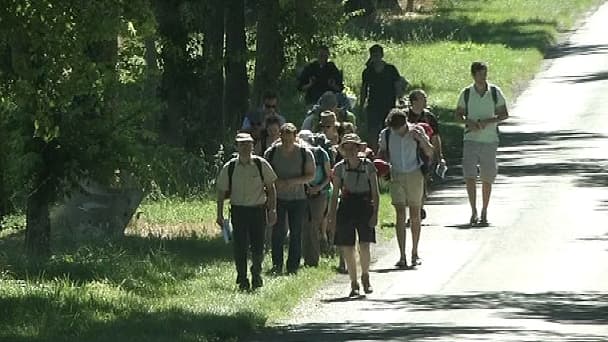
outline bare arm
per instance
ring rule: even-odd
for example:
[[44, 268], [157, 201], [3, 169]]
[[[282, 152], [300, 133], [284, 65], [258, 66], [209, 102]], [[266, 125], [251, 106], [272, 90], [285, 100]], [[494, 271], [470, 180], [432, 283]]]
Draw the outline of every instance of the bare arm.
[[482, 120], [481, 123], [484, 125], [490, 123], [497, 123], [503, 121], [507, 119], [509, 115], [506, 106], [503, 105], [496, 108], [495, 115], [494, 117]]
[[439, 160], [444, 159], [442, 148], [442, 144], [441, 137], [438, 135], [434, 135], [431, 140], [431, 142], [434, 148], [436, 161], [441, 161]]

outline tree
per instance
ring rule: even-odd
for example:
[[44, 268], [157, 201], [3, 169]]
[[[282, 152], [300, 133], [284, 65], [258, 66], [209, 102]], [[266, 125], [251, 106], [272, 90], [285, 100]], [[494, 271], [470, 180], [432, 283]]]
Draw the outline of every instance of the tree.
[[253, 91], [253, 100], [255, 104], [259, 103], [262, 94], [265, 90], [277, 88], [279, 78], [283, 70], [284, 64], [284, 58], [283, 41], [279, 29], [280, 16], [281, 14], [279, 0], [259, 0], [258, 5], [256, 54], [255, 73]]
[[[5, 76], [10, 102], [14, 104], [6, 118], [12, 128], [10, 133], [11, 149], [18, 157], [13, 165], [21, 177], [26, 199], [26, 228], [25, 243], [28, 254], [34, 256], [45, 256], [50, 254], [50, 230], [49, 207], [83, 178], [91, 178], [110, 184], [116, 169], [129, 169], [135, 161], [141, 126], [146, 114], [141, 105], [145, 102], [136, 87], [119, 79], [117, 69], [117, 38], [127, 27], [126, 12], [135, 13], [144, 21], [147, 14], [145, 1], [133, 1], [124, 4], [113, 0], [89, 2], [70, 0], [60, 2], [40, 0], [23, 7], [22, 0], [5, 1], [0, 14], [0, 40], [10, 48], [10, 70]], [[129, 6], [139, 7], [137, 11], [130, 11]]]
[[230, 0], [226, 2], [225, 23], [226, 40], [225, 63], [225, 76], [226, 74], [224, 97], [224, 108], [225, 124], [224, 131], [229, 131], [233, 130], [239, 126], [241, 117], [248, 108], [249, 87], [247, 71], [247, 63], [249, 58], [249, 54], [246, 43], [245, 18], [245, 0]]

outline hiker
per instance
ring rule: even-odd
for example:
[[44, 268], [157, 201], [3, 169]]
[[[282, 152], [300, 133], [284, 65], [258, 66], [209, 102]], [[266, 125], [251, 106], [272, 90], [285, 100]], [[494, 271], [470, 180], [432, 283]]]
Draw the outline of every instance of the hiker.
[[387, 119], [388, 126], [379, 133], [379, 156], [391, 164], [390, 177], [390, 190], [392, 202], [396, 213], [396, 235], [400, 252], [400, 258], [395, 266], [403, 269], [408, 268], [406, 253], [406, 208], [409, 207], [412, 239], [412, 247], [411, 254], [412, 266], [417, 266], [421, 264], [421, 259], [418, 252], [421, 225], [420, 210], [422, 202], [424, 183], [424, 177], [420, 167], [424, 165], [420, 155], [423, 153], [430, 158], [433, 154], [433, 147], [423, 128], [414, 124], [407, 122], [406, 112], [397, 108], [391, 110]]
[[245, 114], [240, 131], [250, 133], [255, 140], [259, 139], [265, 127], [265, 120], [270, 117], [277, 117], [281, 125], [285, 123], [285, 118], [280, 114], [278, 106], [278, 95], [272, 91], [266, 91], [262, 96], [261, 106], [255, 110], [250, 111]]
[[312, 181], [315, 175], [314, 157], [311, 151], [296, 143], [297, 128], [291, 123], [287, 123], [281, 126], [280, 135], [280, 141], [271, 146], [265, 153], [265, 158], [274, 169], [278, 177], [276, 182], [277, 198], [277, 222], [272, 231], [272, 258], [273, 266], [271, 272], [276, 275], [282, 274], [284, 263], [283, 249], [287, 231], [287, 217], [289, 222], [289, 243], [288, 256], [286, 265], [288, 274], [296, 274], [300, 266], [301, 256], [301, 239], [302, 225], [306, 215], [307, 199], [304, 185]]
[[321, 113], [328, 111], [333, 112], [338, 122], [344, 122], [344, 121], [356, 123], [356, 118], [354, 114], [343, 108], [339, 108], [338, 105], [336, 94], [330, 91], [323, 93], [318, 102], [307, 114], [301, 126], [301, 130], [309, 130], [316, 134], [321, 131], [320, 125]]
[[311, 131], [299, 131], [298, 138], [302, 145], [307, 146], [314, 156], [315, 162], [315, 178], [305, 186], [308, 204], [308, 211], [305, 217], [302, 232], [302, 250], [305, 266], [310, 266], [314, 267], [318, 266], [322, 246], [327, 249], [328, 241], [326, 233], [326, 218], [330, 185], [331, 168], [329, 155], [322, 144], [326, 141], [324, 136], [315, 136]]
[[255, 145], [255, 155], [263, 156], [265, 151], [274, 143], [280, 140], [280, 133], [281, 121], [278, 116], [270, 116], [265, 120], [264, 129], [261, 134]]
[[[221, 228], [225, 224], [224, 211], [224, 199], [230, 198], [231, 221], [233, 228], [233, 236], [234, 258], [237, 274], [236, 282], [240, 290], [256, 289], [263, 286], [261, 271], [263, 259], [264, 239], [266, 224], [273, 224], [277, 221], [276, 204], [276, 191], [274, 182], [278, 178], [269, 163], [263, 159], [252, 154], [254, 141], [249, 133], [238, 133], [235, 138], [239, 155], [227, 162], [220, 171], [217, 180], [217, 217], [216, 222]], [[248, 252], [251, 251], [251, 284], [247, 276]]]
[[328, 91], [335, 92], [341, 92], [343, 88], [342, 74], [333, 62], [329, 61], [330, 52], [328, 46], [320, 46], [318, 50], [318, 59], [305, 66], [298, 78], [298, 90], [305, 91], [305, 103], [309, 105], [315, 104], [318, 101], [322, 94]]
[[[469, 223], [473, 225], [478, 223], [482, 225], [488, 225], [488, 218], [487, 213], [491, 195], [492, 186], [498, 171], [496, 155], [499, 140], [498, 131], [498, 123], [508, 118], [508, 113], [504, 96], [501, 90], [498, 86], [487, 82], [488, 65], [483, 62], [472, 62], [470, 71], [474, 82], [460, 92], [455, 116], [457, 121], [465, 124], [462, 166], [471, 212]], [[479, 169], [479, 177], [482, 183], [482, 205], [481, 215], [479, 219], [476, 204], [476, 198], [478, 167]]]
[[[427, 107], [427, 94], [421, 89], [415, 89], [408, 94], [409, 105], [406, 110], [407, 118], [408, 122], [416, 124], [423, 123], [430, 125], [430, 134], [427, 133], [434, 148], [434, 154], [430, 164], [430, 171], [435, 170], [437, 165], [441, 165], [445, 166], [446, 162], [443, 155], [441, 137], [439, 129], [439, 124], [436, 116]], [[432, 172], [427, 172], [425, 176], [423, 199], [421, 207], [421, 220], [426, 219], [426, 212], [424, 208], [424, 203], [427, 198]]]
[[341, 249], [346, 262], [347, 269], [351, 282], [351, 290], [348, 297], [359, 296], [360, 287], [357, 279], [356, 250], [355, 243], [357, 234], [359, 242], [359, 256], [361, 267], [361, 284], [366, 295], [373, 291], [370, 281], [369, 273], [370, 255], [370, 243], [375, 243], [375, 229], [378, 219], [379, 195], [376, 170], [372, 162], [365, 158], [360, 158], [356, 155], [364, 145], [357, 134], [345, 134], [338, 149], [345, 158], [334, 167], [333, 178], [333, 192], [329, 207], [328, 224], [335, 232], [335, 242]]
[[362, 82], [359, 106], [362, 111], [367, 102], [367, 106], [365, 109], [367, 117], [368, 138], [371, 148], [377, 152], [377, 141], [375, 140], [383, 126], [386, 118], [390, 110], [395, 107], [398, 92], [402, 86], [402, 79], [397, 69], [394, 65], [386, 63], [383, 59], [384, 55], [382, 46], [376, 44], [369, 48], [370, 57], [362, 74]]

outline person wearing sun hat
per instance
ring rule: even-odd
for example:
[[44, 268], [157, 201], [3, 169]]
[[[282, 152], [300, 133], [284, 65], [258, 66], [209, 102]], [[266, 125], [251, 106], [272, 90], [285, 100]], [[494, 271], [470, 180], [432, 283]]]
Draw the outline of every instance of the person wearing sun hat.
[[328, 224], [335, 232], [334, 243], [342, 249], [351, 283], [350, 297], [359, 296], [360, 289], [357, 276], [355, 233], [358, 237], [361, 268], [361, 283], [366, 294], [373, 292], [369, 276], [370, 250], [370, 243], [375, 243], [375, 226], [377, 226], [379, 201], [378, 181], [375, 168], [372, 162], [365, 158], [359, 158], [358, 154], [365, 144], [357, 134], [351, 133], [343, 136], [339, 146], [340, 152], [344, 159], [337, 163], [334, 169], [333, 185], [334, 189], [330, 203], [328, 218]]
[[[237, 284], [241, 290], [255, 289], [263, 286], [261, 272], [264, 253], [264, 240], [266, 225], [275, 223], [277, 219], [276, 210], [276, 195], [275, 182], [277, 176], [268, 162], [260, 157], [253, 155], [254, 138], [248, 133], [238, 133], [235, 138], [239, 155], [227, 162], [222, 168], [217, 178], [217, 214], [216, 223], [222, 228], [225, 222], [224, 213], [224, 202], [226, 198], [230, 198], [231, 212], [231, 221], [233, 228], [233, 236], [234, 258], [237, 274]], [[251, 269], [252, 278], [251, 285], [247, 277], [247, 258], [250, 249], [252, 262]]]

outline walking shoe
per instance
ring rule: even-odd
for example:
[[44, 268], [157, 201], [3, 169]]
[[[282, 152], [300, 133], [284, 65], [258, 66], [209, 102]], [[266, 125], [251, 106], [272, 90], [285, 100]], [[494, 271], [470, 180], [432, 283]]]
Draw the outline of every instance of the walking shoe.
[[396, 264], [395, 262], [395, 266], [400, 269], [407, 269], [408, 267], [406, 259], [400, 259]]
[[369, 273], [364, 273], [366, 274], [362, 274], [361, 278], [361, 282], [363, 287], [364, 292], [367, 294], [369, 294], [373, 292], [373, 289], [370, 283], [369, 277]]
[[470, 218], [470, 221], [469, 222], [471, 226], [476, 225], [478, 222], [478, 218], [477, 213], [473, 213]]
[[259, 275], [252, 277], [252, 289], [254, 290], [259, 288], [263, 286], [263, 281], [261, 276]]
[[349, 294], [349, 297], [357, 297], [360, 295], [360, 291], [359, 284], [355, 281], [351, 283], [351, 290]]
[[245, 279], [237, 282], [238, 283], [238, 287], [240, 291], [248, 291], [250, 288], [250, 284], [248, 280], [249, 279]]
[[418, 266], [422, 264], [421, 258], [417, 255], [413, 255], [412, 258], [412, 265], [414, 266]]
[[270, 269], [269, 274], [275, 276], [280, 276], [282, 273], [282, 267], [280, 266], [274, 266]]

